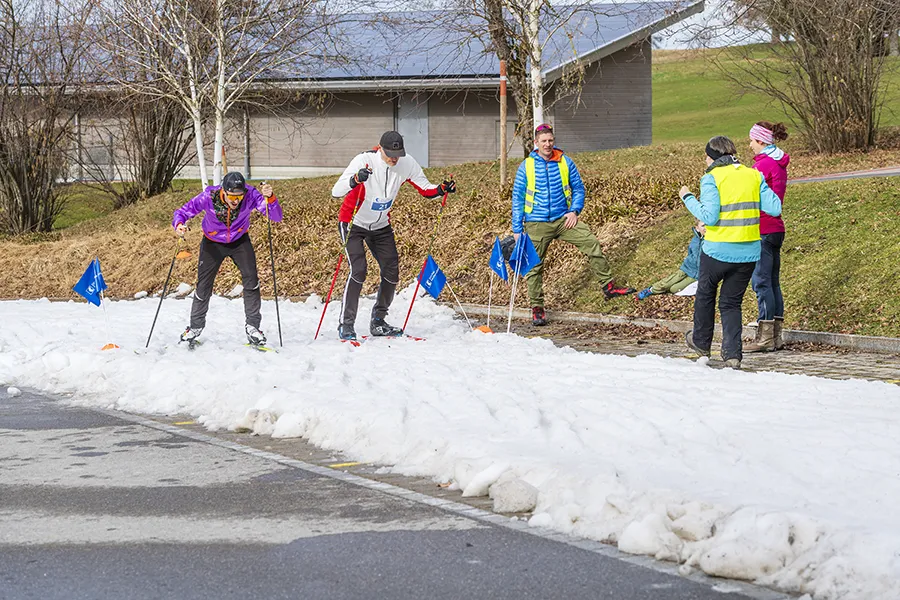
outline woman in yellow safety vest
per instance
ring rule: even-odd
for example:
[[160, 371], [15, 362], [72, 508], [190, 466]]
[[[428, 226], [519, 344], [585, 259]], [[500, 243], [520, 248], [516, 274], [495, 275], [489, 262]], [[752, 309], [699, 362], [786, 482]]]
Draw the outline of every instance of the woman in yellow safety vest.
[[706, 147], [707, 172], [701, 179], [699, 201], [685, 185], [680, 192], [681, 199], [692, 214], [705, 223], [707, 232], [702, 247], [698, 285], [695, 299], [693, 330], [686, 334], [687, 345], [702, 356], [709, 357], [714, 329], [716, 297], [719, 293], [719, 308], [723, 334], [721, 354], [726, 366], [736, 369], [740, 368], [742, 357], [742, 300], [756, 263], [760, 257], [760, 210], [775, 217], [781, 214], [781, 202], [777, 195], [769, 188], [760, 172], [737, 162], [735, 144], [726, 136], [716, 136], [709, 141]]

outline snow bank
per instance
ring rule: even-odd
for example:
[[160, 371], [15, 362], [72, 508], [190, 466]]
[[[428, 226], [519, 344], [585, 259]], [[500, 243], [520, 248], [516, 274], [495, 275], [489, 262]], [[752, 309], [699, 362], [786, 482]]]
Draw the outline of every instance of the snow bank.
[[[430, 476], [470, 495], [490, 494], [499, 505], [522, 511], [535, 504], [530, 523], [618, 544], [622, 550], [684, 563], [684, 568], [748, 580], [819, 599], [900, 599], [900, 475], [900, 386], [855, 380], [837, 381], [793, 375], [715, 370], [685, 360], [597, 355], [556, 348], [549, 341], [467, 331], [449, 309], [418, 299], [408, 330], [428, 341], [375, 339], [355, 348], [336, 340], [337, 305], [330, 309], [318, 341], [312, 341], [321, 309], [320, 299], [280, 305], [285, 346], [278, 354], [254, 352], [244, 347], [242, 301], [213, 297], [202, 347], [190, 353], [175, 343], [189, 316], [190, 300], [165, 299], [149, 351], [142, 348], [158, 302], [151, 299], [108, 303], [114, 339], [107, 341], [101, 311], [84, 303], [0, 302], [0, 383], [71, 394], [76, 404], [147, 413], [190, 413], [209, 428], [240, 428], [278, 437], [302, 436], [320, 447], [344, 452], [350, 459], [385, 464], [398, 473]], [[276, 341], [273, 302], [263, 302], [263, 329]], [[395, 302], [394, 322], [401, 325], [411, 291], [405, 290]], [[358, 326], [362, 332], [371, 302], [363, 299]], [[101, 353], [100, 346], [114, 340], [124, 349]]]

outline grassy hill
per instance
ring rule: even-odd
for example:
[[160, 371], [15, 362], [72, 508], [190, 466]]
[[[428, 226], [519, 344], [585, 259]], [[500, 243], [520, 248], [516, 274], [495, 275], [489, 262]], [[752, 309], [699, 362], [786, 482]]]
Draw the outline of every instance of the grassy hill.
[[[891, 178], [797, 185], [788, 188], [784, 212], [788, 232], [782, 254], [782, 282], [786, 307], [786, 319], [791, 328], [875, 335], [900, 336], [900, 295], [894, 291], [900, 278], [900, 232], [895, 225], [900, 215], [900, 189]], [[612, 254], [618, 270], [631, 281], [645, 284], [675, 269], [686, 248], [693, 217], [684, 209], [675, 211], [638, 233], [634, 240]], [[691, 318], [691, 303], [680, 298], [652, 297], [642, 303], [636, 303], [626, 314]], [[744, 304], [745, 322], [755, 317], [755, 296], [749, 289]]]
[[[652, 78], [653, 94], [653, 143], [684, 141], [705, 141], [714, 135], [725, 134], [737, 140], [746, 138], [750, 125], [758, 120], [783, 121], [791, 128], [789, 118], [781, 106], [758, 94], [743, 93], [725, 79], [709, 60], [711, 53], [715, 52], [726, 64], [730, 60], [728, 51], [710, 50], [658, 50], [653, 52]], [[882, 127], [900, 126], [900, 58], [888, 58], [885, 81], [886, 101], [880, 123]], [[764, 45], [758, 49], [761, 54], [767, 52]]]
[[[900, 335], [900, 298], [895, 289], [900, 277], [900, 234], [895, 224], [900, 214], [900, 191], [892, 179], [797, 185], [789, 188], [785, 212], [788, 225], [783, 274], [788, 326], [879, 335]], [[669, 144], [603, 153], [575, 155], [587, 186], [589, 201], [582, 218], [593, 227], [604, 244], [618, 279], [641, 287], [679, 267], [689, 237], [690, 217], [681, 206], [676, 192], [683, 183], [695, 187], [704, 167], [701, 144]], [[190, 188], [160, 196], [102, 218], [86, 221], [48, 236], [33, 236], [0, 242], [0, 269], [9, 275], [0, 282], [0, 297], [73, 297], [70, 289], [92, 256], [100, 255], [111, 297], [129, 297], [140, 290], [160, 290], [176, 246], [169, 224], [173, 210], [196, 192]], [[472, 163], [452, 168], [462, 191], [450, 199], [433, 253], [462, 301], [486, 303], [489, 282], [487, 260], [494, 235], [508, 232], [509, 190], [497, 190], [497, 167], [489, 163]], [[297, 296], [327, 292], [340, 247], [336, 227], [336, 201], [330, 200], [331, 177], [278, 182], [277, 192], [285, 204], [286, 222], [274, 227], [280, 292]], [[607, 303], [589, 276], [586, 261], [571, 248], [561, 243], [551, 248], [546, 271], [547, 310], [564, 309], [643, 316], [687, 318], [692, 310], [690, 298], [658, 297], [641, 302], [631, 298]], [[407, 189], [401, 193], [393, 214], [404, 282], [412, 282], [420, 266], [437, 213], [437, 205]], [[258, 221], [251, 232], [257, 243], [263, 292], [273, 290], [264, 245], [266, 228]], [[826, 162], [797, 153], [795, 173], [811, 174], [833, 170], [835, 157]], [[173, 281], [195, 282], [196, 258], [177, 262]], [[223, 294], [240, 281], [237, 271], [229, 263], [221, 271], [216, 289]], [[900, 152], [884, 150], [874, 153], [875, 161], [900, 163]], [[750, 295], [744, 309], [748, 320], [754, 318], [754, 301]], [[190, 235], [188, 247], [196, 252], [200, 236], [196, 231]], [[507, 290], [495, 291], [495, 302], [508, 301]], [[428, 169], [429, 177], [438, 181], [445, 170]], [[528, 305], [521, 285], [517, 305]], [[370, 276], [366, 291], [373, 291], [378, 279]], [[860, 159], [853, 154], [845, 159], [851, 163]]]

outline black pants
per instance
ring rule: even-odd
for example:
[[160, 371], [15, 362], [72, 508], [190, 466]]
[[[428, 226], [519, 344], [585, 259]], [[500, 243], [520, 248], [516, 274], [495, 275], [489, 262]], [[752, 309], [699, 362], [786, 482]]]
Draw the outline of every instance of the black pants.
[[742, 263], [726, 263], [701, 252], [698, 285], [694, 303], [693, 336], [693, 343], [702, 350], [708, 351], [711, 347], [714, 329], [716, 296], [721, 281], [721, 291], [718, 304], [723, 332], [722, 349], [722, 359], [727, 360], [733, 358], [742, 359], [742, 316], [741, 307], [743, 298], [755, 266], [754, 262]]
[[241, 273], [243, 289], [243, 298], [246, 323], [259, 329], [261, 322], [260, 308], [261, 303], [256, 256], [248, 233], [233, 242], [223, 243], [214, 242], [205, 237], [201, 240], [198, 265], [198, 278], [191, 310], [190, 328], [204, 328], [215, 278], [224, 259], [230, 257]]
[[367, 262], [364, 246], [368, 246], [379, 266], [381, 278], [376, 301], [372, 311], [372, 318], [385, 318], [393, 299], [399, 279], [399, 259], [392, 225], [374, 231], [344, 223], [338, 223], [342, 242], [346, 244], [346, 254], [351, 267], [342, 299], [341, 324], [354, 325], [358, 308], [359, 299], [367, 273]]

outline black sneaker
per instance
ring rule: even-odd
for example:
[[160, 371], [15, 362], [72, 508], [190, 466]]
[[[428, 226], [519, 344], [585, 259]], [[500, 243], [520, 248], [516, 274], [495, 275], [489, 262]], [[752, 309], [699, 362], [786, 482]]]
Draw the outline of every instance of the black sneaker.
[[711, 354], [710, 350], [703, 350], [698, 347], [694, 342], [692, 337], [694, 331], [690, 330], [685, 333], [685, 341], [688, 347], [695, 352], [702, 356], [709, 358]]
[[543, 307], [532, 307], [532, 326], [542, 326], [547, 325], [547, 321], [544, 309]]
[[374, 318], [370, 323], [370, 333], [374, 336], [382, 336], [395, 337], [403, 334], [403, 330], [399, 328], [386, 323], [383, 318]]
[[342, 340], [354, 341], [358, 339], [353, 325], [347, 324], [343, 324], [338, 326], [339, 338]]
[[605, 299], [608, 300], [637, 292], [636, 288], [628, 287], [623, 287], [617, 286], [611, 281], [602, 288]]

